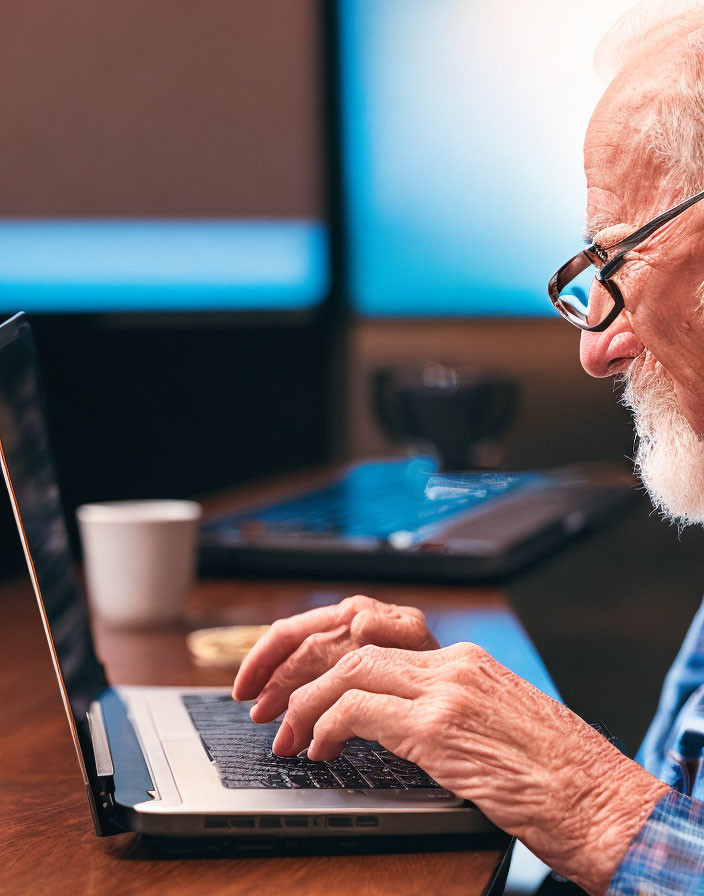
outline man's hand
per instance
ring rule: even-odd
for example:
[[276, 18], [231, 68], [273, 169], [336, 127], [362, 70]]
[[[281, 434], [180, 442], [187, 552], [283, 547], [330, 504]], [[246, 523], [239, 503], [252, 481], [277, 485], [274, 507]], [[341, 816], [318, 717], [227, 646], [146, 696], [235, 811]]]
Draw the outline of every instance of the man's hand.
[[[475, 803], [498, 827], [516, 836], [549, 865], [593, 894], [603, 894], [627, 847], [667, 788], [620, 752], [580, 718], [508, 670], [478, 646], [464, 642], [448, 648], [422, 652], [366, 646], [348, 653], [329, 671], [291, 693], [288, 711], [272, 747], [278, 755], [292, 756], [307, 747], [310, 760], [330, 760], [337, 756], [347, 740], [355, 736], [379, 742], [386, 748], [420, 766], [445, 788]], [[266, 715], [282, 705], [278, 696]]]
[[242, 664], [233, 685], [233, 697], [240, 701], [258, 699], [251, 712], [252, 719], [260, 723], [272, 721], [287, 708], [291, 694], [298, 688], [314, 680], [333, 667], [342, 656], [366, 644], [403, 648], [410, 651], [424, 651], [438, 649], [438, 644], [426, 624], [424, 615], [419, 609], [390, 605], [359, 595], [344, 600], [338, 604], [306, 612], [274, 623], [269, 631], [260, 639]]

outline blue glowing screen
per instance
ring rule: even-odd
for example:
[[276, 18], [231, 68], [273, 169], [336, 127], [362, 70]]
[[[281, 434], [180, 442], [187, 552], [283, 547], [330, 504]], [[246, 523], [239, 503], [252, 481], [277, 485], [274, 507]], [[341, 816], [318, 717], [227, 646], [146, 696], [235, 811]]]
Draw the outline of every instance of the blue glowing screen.
[[321, 302], [329, 287], [327, 234], [321, 222], [305, 220], [265, 220], [87, 219], [6, 219], [0, 220], [0, 312], [98, 312], [159, 310], [226, 310], [259, 311], [307, 309]]
[[593, 108], [605, 86], [594, 71], [593, 56], [600, 37], [633, 0], [538, 0], [529, 4], [506, 0], [339, 0], [344, 198], [348, 213], [350, 289], [357, 310], [369, 315], [538, 315], [554, 313], [545, 294], [550, 275], [581, 247], [586, 195], [582, 153], [584, 134]]

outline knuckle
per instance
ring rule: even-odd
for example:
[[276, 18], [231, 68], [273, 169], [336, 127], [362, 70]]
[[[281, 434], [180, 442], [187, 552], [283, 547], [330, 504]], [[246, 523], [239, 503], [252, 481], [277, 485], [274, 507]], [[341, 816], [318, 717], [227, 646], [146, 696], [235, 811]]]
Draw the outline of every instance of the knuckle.
[[293, 691], [289, 697], [288, 706], [288, 710], [294, 714], [298, 714], [306, 704], [307, 700], [305, 691], [306, 690], [304, 686]]
[[457, 643], [450, 649], [457, 658], [472, 662], [476, 662], [488, 656], [489, 655], [485, 649], [473, 642], [466, 641]]
[[409, 641], [414, 644], [424, 642], [427, 637], [428, 633], [427, 627], [424, 619], [413, 616], [408, 619]]
[[357, 613], [350, 624], [350, 633], [355, 643], [377, 645], [401, 640], [401, 634], [403, 627], [397, 624], [403, 617], [396, 617], [378, 608], [365, 608]]
[[313, 727], [313, 740], [319, 742], [324, 742], [333, 727], [333, 720], [329, 711], [316, 721]]
[[344, 606], [345, 610], [357, 613], [365, 609], [368, 609], [374, 606], [377, 602], [373, 599], [365, 595], [357, 594], [344, 599], [341, 603], [341, 606]]
[[336, 671], [343, 676], [349, 676], [360, 666], [364, 659], [362, 652], [363, 648], [359, 648], [349, 652], [339, 660], [336, 667]]
[[364, 692], [357, 689], [350, 689], [343, 694], [338, 701], [337, 706], [338, 712], [342, 715], [344, 715], [360, 706], [364, 698]]
[[373, 644], [365, 644], [354, 651], [359, 657], [361, 661], [366, 662], [373, 661], [378, 655], [381, 649]]
[[320, 657], [323, 651], [323, 640], [320, 633], [315, 633], [306, 637], [301, 644], [297, 652], [299, 660], [303, 662], [315, 661]]
[[368, 638], [373, 636], [373, 634], [376, 629], [376, 621], [378, 618], [378, 613], [368, 608], [358, 610], [351, 621], [350, 626], [350, 632], [353, 638], [358, 641], [364, 641]]
[[359, 664], [365, 666], [368, 671], [372, 667], [382, 667], [395, 661], [402, 657], [404, 651], [393, 648], [380, 646], [374, 643], [366, 643], [355, 649], [354, 653], [359, 657]]
[[283, 619], [276, 619], [272, 624], [269, 630], [270, 635], [277, 637], [284, 633], [287, 627], [287, 620]]

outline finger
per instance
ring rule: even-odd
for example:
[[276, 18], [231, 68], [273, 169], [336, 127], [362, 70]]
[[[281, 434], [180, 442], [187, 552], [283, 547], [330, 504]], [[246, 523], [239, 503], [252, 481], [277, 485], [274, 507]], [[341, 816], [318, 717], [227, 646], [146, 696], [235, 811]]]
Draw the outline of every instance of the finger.
[[[323, 675], [355, 648], [361, 649], [361, 644], [350, 637], [344, 625], [327, 633], [316, 633], [308, 637], [294, 654], [285, 661], [273, 674], [260, 693], [257, 702], [250, 713], [255, 722], [262, 723], [274, 720], [288, 707], [291, 696], [299, 689]], [[403, 654], [405, 664], [428, 667], [442, 665], [445, 661], [441, 649], [421, 651], [396, 649], [396, 653]], [[380, 648], [391, 652], [391, 648]]]
[[426, 618], [424, 612], [418, 608], [408, 605], [403, 605], [399, 606], [393, 605], [388, 605], [388, 606], [398, 610], [403, 613], [417, 617], [425, 622]]
[[289, 618], [276, 621], [265, 635], [257, 642], [243, 662], [236, 677], [233, 688], [233, 697], [238, 700], [248, 700], [256, 698], [277, 667], [296, 651], [306, 638], [315, 633], [339, 626], [341, 622], [340, 604], [321, 608], [317, 608]]
[[306, 638], [316, 633], [323, 632], [350, 622], [357, 612], [375, 607], [384, 612], [388, 606], [363, 595], [355, 595], [333, 605], [315, 609], [275, 622], [270, 629], [256, 644], [242, 664], [233, 685], [233, 697], [239, 701], [255, 699], [276, 669], [280, 665], [299, 648]]
[[374, 644], [380, 646], [398, 647], [410, 650], [427, 650], [437, 648], [439, 645], [428, 629], [423, 616], [409, 613], [405, 608], [393, 608], [386, 612], [376, 612], [370, 609], [363, 610], [355, 615], [351, 622], [350, 633], [353, 641], [360, 644]]
[[258, 723], [273, 721], [287, 708], [290, 696], [293, 692], [327, 672], [346, 653], [352, 648], [346, 624], [327, 632], [317, 632], [307, 637], [296, 651], [276, 669], [261, 691], [256, 703], [250, 711], [251, 718]]
[[308, 745], [312, 739], [314, 727], [319, 718], [349, 690], [360, 690], [412, 699], [421, 693], [425, 679], [418, 667], [407, 661], [408, 652], [373, 646], [367, 646], [351, 652], [341, 658], [334, 667], [315, 680], [293, 692], [289, 700], [286, 718], [273, 744], [273, 751], [279, 755], [295, 755]]
[[408, 735], [408, 722], [413, 704], [412, 700], [392, 695], [371, 693], [360, 690], [349, 690], [317, 721], [314, 730], [314, 739], [308, 749], [308, 757], [314, 761], [329, 761], [338, 756], [347, 741], [353, 737], [376, 741], [393, 752], [399, 752], [399, 746]]

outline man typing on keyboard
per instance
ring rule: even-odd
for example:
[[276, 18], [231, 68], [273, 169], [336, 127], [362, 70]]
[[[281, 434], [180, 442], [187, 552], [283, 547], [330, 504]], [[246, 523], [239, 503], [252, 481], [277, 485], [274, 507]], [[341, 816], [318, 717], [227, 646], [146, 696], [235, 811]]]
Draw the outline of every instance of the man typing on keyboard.
[[[272, 747], [277, 754], [291, 757], [307, 747], [310, 760], [334, 760], [351, 737], [372, 740], [417, 765], [442, 786], [473, 802], [498, 826], [521, 840], [548, 865], [592, 894], [704, 894], [704, 609], [697, 615], [666, 683], [658, 712], [635, 763], [578, 717], [508, 670], [475, 644], [463, 643], [440, 650], [418, 609], [385, 605], [361, 596], [275, 623], [243, 663], [232, 690], [236, 700], [258, 700], [251, 713], [254, 722], [269, 723], [287, 711]], [[581, 364], [594, 376], [622, 376], [640, 442], [635, 464], [657, 508], [679, 525], [704, 524], [704, 208], [704, 52], [704, 7], [699, 3], [679, 0], [642, 8], [608, 35], [598, 52], [603, 64], [610, 57], [614, 78], [592, 117], [585, 142], [589, 246], [561, 267], [550, 282], [549, 293], [558, 313], [582, 331]], [[574, 284], [582, 274], [593, 277], [588, 295]]]

